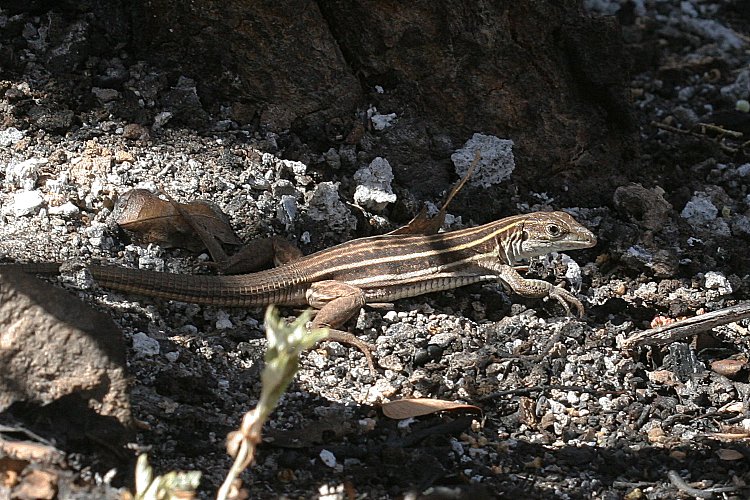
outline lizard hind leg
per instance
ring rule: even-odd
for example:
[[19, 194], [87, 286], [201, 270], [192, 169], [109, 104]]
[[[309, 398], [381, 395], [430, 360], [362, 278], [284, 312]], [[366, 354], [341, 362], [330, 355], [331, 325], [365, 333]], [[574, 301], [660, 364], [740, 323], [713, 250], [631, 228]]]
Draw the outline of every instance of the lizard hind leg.
[[327, 341], [334, 341], [354, 346], [360, 350], [364, 355], [372, 373], [376, 372], [372, 354], [375, 347], [352, 334], [338, 329], [342, 325], [351, 318], [356, 315], [365, 303], [364, 290], [345, 283], [333, 280], [327, 280], [312, 284], [307, 293], [307, 298], [309, 305], [319, 310], [312, 323], [312, 328], [329, 328]]

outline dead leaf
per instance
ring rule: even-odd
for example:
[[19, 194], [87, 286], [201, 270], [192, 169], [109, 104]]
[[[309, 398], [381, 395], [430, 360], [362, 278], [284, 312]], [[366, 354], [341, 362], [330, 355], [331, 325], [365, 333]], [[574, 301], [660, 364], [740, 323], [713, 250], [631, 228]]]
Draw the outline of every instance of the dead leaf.
[[537, 422], [535, 411], [536, 411], [536, 400], [523, 396], [519, 398], [518, 420], [522, 423], [527, 425], [531, 427], [535, 426]]
[[736, 450], [730, 449], [721, 449], [716, 452], [718, 457], [722, 460], [731, 461], [744, 459], [744, 455], [740, 452]]
[[721, 413], [742, 413], [745, 411], [745, 407], [744, 402], [738, 401], [728, 403], [717, 410]]
[[481, 409], [477, 406], [449, 401], [444, 400], [423, 398], [425, 399], [405, 399], [387, 402], [382, 405], [383, 414], [387, 417], [394, 419], [403, 419], [430, 414], [442, 411], [464, 410], [481, 413]]
[[737, 359], [723, 359], [721, 360], [713, 361], [711, 364], [711, 369], [717, 373], [731, 379], [747, 366], [747, 360]]
[[190, 224], [179, 212], [182, 212], [190, 217], [192, 221], [207, 233], [223, 244], [240, 245], [241, 242], [232, 229], [226, 215], [215, 205], [203, 200], [196, 200], [186, 204], [181, 204], [161, 199], [158, 195], [142, 189], [133, 189], [120, 197], [114, 210], [116, 223], [124, 229], [135, 234], [135, 239], [143, 243], [156, 243], [167, 248], [172, 247], [184, 248], [193, 251], [200, 251], [206, 247], [195, 233]]

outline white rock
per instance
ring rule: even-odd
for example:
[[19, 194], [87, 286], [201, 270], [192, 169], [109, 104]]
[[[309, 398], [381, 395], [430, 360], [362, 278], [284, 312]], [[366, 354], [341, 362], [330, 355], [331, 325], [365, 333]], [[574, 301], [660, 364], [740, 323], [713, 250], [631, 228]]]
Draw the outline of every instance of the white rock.
[[22, 140], [24, 136], [24, 132], [13, 127], [10, 127], [6, 129], [0, 130], [0, 147], [7, 147], [12, 145]]
[[710, 271], [705, 274], [705, 287], [710, 290], [715, 291], [720, 296], [732, 294], [733, 290], [731, 284], [723, 274], [718, 272]]
[[344, 233], [356, 228], [357, 221], [346, 206], [341, 200], [338, 193], [338, 189], [339, 183], [327, 182], [322, 182], [317, 185], [314, 190], [306, 194], [306, 198], [308, 205], [307, 215], [312, 219], [316, 221], [326, 221], [329, 228], [334, 231]]
[[283, 195], [277, 209], [276, 218], [288, 228], [296, 218], [298, 212], [296, 199], [295, 196], [289, 195]]
[[24, 191], [15, 193], [14, 195], [12, 204], [10, 208], [10, 212], [17, 217], [35, 214], [41, 208], [44, 203], [44, 199], [39, 191], [35, 190], [33, 191]]
[[697, 191], [691, 200], [687, 202], [681, 213], [681, 217], [687, 219], [691, 225], [701, 225], [716, 219], [719, 211], [705, 192]]
[[164, 126], [173, 116], [173, 113], [166, 111], [164, 111], [157, 114], [154, 118], [153, 129], [157, 130]]
[[5, 170], [6, 176], [6, 181], [21, 188], [29, 191], [33, 189], [38, 176], [40, 166], [44, 165], [49, 161], [45, 158], [31, 158], [18, 163], [11, 163], [7, 165]]
[[327, 466], [331, 468], [336, 468], [337, 460], [334, 454], [328, 450], [322, 449], [319, 454], [321, 461]]
[[393, 192], [391, 184], [394, 177], [392, 172], [392, 168], [387, 160], [381, 157], [376, 157], [369, 165], [361, 168], [354, 174], [354, 180], [358, 183], [354, 195], [354, 201], [358, 204], [376, 212], [384, 209], [388, 204], [396, 201], [397, 197]]
[[469, 183], [481, 187], [488, 187], [509, 178], [515, 167], [515, 161], [512, 152], [513, 141], [479, 133], [475, 133], [464, 145], [464, 147], [456, 151], [451, 157], [458, 175], [463, 177], [474, 160], [477, 151], [480, 155], [480, 159]]
[[160, 347], [158, 341], [149, 337], [149, 336], [142, 332], [138, 332], [132, 336], [132, 343], [136, 358], [141, 357], [146, 357], [158, 355], [160, 351]]
[[383, 115], [381, 114], [376, 114], [371, 117], [371, 121], [375, 130], [381, 131], [391, 126], [395, 120], [397, 115], [393, 113]]
[[64, 217], [70, 217], [78, 214], [81, 211], [72, 202], [68, 201], [68, 202], [58, 206], [49, 207], [48, 212], [52, 215], [56, 215]]

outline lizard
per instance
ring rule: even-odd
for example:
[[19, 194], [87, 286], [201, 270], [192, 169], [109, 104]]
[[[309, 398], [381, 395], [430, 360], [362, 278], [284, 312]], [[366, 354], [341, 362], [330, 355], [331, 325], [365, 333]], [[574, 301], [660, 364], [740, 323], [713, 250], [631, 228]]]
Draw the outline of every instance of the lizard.
[[[531, 298], [549, 297], [558, 301], [569, 315], [573, 306], [582, 317], [584, 306], [571, 292], [543, 280], [522, 278], [516, 266], [523, 261], [549, 253], [588, 248], [597, 244], [595, 235], [565, 212], [535, 212], [500, 219], [480, 226], [434, 234], [391, 233], [352, 240], [291, 261], [274, 268], [251, 273], [234, 275], [185, 275], [94, 264], [87, 266], [94, 279], [104, 288], [156, 298], [227, 307], [250, 307], [270, 305], [309, 306], [318, 311], [310, 327], [329, 329], [326, 339], [354, 345], [363, 351], [371, 370], [375, 372], [371, 352], [373, 347], [354, 335], [338, 329], [366, 304], [387, 302], [482, 282], [499, 281], [516, 294]], [[58, 274], [60, 264], [54, 263], [9, 264], [26, 272], [40, 274]]]

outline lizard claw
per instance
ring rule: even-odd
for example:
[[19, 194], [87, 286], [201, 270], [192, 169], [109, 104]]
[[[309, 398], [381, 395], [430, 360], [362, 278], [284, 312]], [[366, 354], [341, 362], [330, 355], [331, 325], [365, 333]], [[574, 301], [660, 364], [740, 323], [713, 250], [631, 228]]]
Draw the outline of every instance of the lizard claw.
[[372, 355], [372, 351], [376, 350], [376, 346], [366, 342], [350, 333], [335, 329], [329, 329], [327, 337], [322, 341], [334, 341], [354, 346], [360, 350], [364, 355], [370, 370], [373, 376], [377, 373], [375, 366], [374, 360]]
[[576, 309], [579, 318], [583, 318], [585, 311], [584, 307], [581, 301], [570, 292], [558, 286], [553, 286], [549, 291], [549, 297], [553, 298], [559, 302], [565, 310], [567, 316], [571, 316], [572, 312], [570, 307], [571, 303]]

